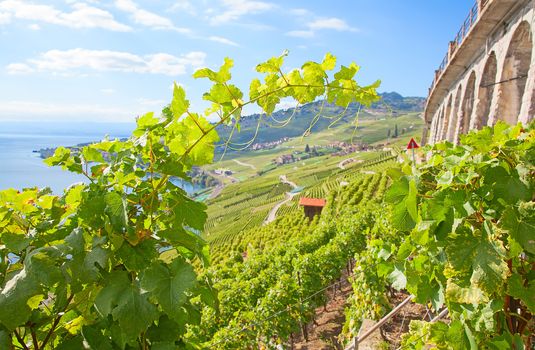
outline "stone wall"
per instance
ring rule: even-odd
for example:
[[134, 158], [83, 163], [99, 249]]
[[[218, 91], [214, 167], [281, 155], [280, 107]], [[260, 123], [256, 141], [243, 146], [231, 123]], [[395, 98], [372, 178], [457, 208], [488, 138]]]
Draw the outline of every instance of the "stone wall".
[[535, 0], [479, 0], [477, 17], [460, 44], [456, 41], [451, 42], [445, 66], [435, 73], [435, 80], [429, 94], [425, 111], [426, 129], [423, 136], [423, 142], [432, 144], [446, 139], [452, 142], [458, 142], [460, 134], [488, 125], [492, 125], [498, 120], [503, 120], [511, 124], [519, 122], [526, 123], [531, 121], [535, 113], [535, 53], [534, 49], [535, 15]]

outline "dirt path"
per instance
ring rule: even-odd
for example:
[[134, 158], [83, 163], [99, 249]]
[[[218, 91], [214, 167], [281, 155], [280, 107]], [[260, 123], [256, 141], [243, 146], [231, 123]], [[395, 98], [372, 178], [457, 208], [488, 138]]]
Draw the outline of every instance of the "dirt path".
[[211, 199], [216, 198], [221, 192], [224, 188], [225, 186], [221, 183], [215, 187], [211, 193], [208, 198]]
[[[209, 197], [209, 199], [213, 199], [217, 197], [222, 191], [225, 187], [225, 185], [223, 181], [219, 180], [219, 184], [215, 187]], [[209, 172], [211, 173], [209, 174], [215, 178], [220, 178], [224, 177], [230, 179], [231, 183], [235, 183], [240, 181], [238, 179], [230, 175], [219, 175], [213, 172]]]
[[257, 166], [255, 166], [251, 164], [245, 163], [235, 159], [232, 160], [239, 165], [246, 167], [248, 167], [254, 170], [258, 169], [255, 167]]
[[332, 290], [328, 294], [329, 300], [325, 309], [322, 307], [317, 308], [315, 312], [316, 316], [316, 322], [308, 325], [307, 328], [309, 335], [306, 342], [300, 334], [294, 345], [294, 350], [323, 350], [342, 349], [341, 345], [338, 341], [338, 336], [341, 332], [343, 326], [345, 322], [345, 315], [344, 311], [348, 297], [353, 293], [351, 285], [344, 277], [348, 276], [344, 273], [341, 291], [338, 287], [335, 294]]
[[270, 211], [268, 215], [263, 224], [265, 225], [275, 220], [276, 218], [276, 214], [280, 207], [292, 200], [294, 196], [298, 194], [299, 193], [294, 193], [286, 192], [285, 195], [286, 196], [284, 200], [276, 204]]
[[[263, 225], [264, 225], [268, 224], [276, 219], [276, 214], [280, 207], [289, 202], [293, 199], [294, 196], [298, 194], [298, 192], [294, 193], [290, 192], [286, 192], [285, 195], [285, 199], [280, 202], [279, 202], [271, 209], [263, 223]], [[281, 182], [289, 185], [294, 189], [298, 188], [298, 186], [293, 182], [287, 179], [286, 175], [282, 175], [278, 178]]]
[[285, 183], [289, 185], [294, 189], [298, 187], [295, 183], [289, 180], [288, 180], [286, 175], [281, 175], [279, 178], [282, 183]]

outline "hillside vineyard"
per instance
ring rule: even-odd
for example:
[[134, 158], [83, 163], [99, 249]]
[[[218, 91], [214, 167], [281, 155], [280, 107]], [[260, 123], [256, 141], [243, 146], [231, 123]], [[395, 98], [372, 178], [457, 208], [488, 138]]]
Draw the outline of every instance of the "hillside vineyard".
[[[196, 112], [181, 85], [174, 83], [172, 101], [160, 112], [138, 116], [133, 134], [125, 139], [106, 139], [77, 148], [58, 147], [45, 162], [86, 178], [55, 196], [48, 187], [0, 190], [0, 349], [54, 350], [287, 349], [533, 349], [535, 329], [535, 164], [535, 126], [524, 103], [499, 102], [513, 117], [495, 117], [469, 128], [470, 103], [476, 94], [456, 86], [455, 113], [444, 113], [443, 95], [456, 63], [470, 42], [470, 33], [483, 26], [490, 11], [505, 11], [514, 17], [513, 58], [506, 66], [525, 70], [526, 25], [519, 1], [479, 0], [444, 68], [438, 74], [425, 109], [425, 126], [421, 119], [418, 98], [403, 98], [395, 93], [378, 95], [379, 81], [365, 87], [357, 83], [358, 64], [340, 65], [330, 52], [320, 62], [310, 61], [290, 71], [284, 71], [287, 52], [256, 65], [257, 76], [243, 91], [232, 82], [233, 59], [225, 58], [219, 69], [201, 68], [192, 75], [209, 85], [203, 96], [211, 108]], [[283, 128], [298, 116], [292, 125], [302, 136], [282, 138], [275, 132], [258, 148], [249, 150], [267, 120]], [[516, 78], [514, 87], [499, 94], [499, 99], [531, 96], [531, 76], [524, 86]], [[408, 155], [406, 148], [426, 128], [431, 131], [429, 144]], [[195, 177], [212, 186], [190, 196], [180, 185]], [[276, 109], [288, 99], [304, 108], [276, 114]], [[242, 124], [254, 133], [252, 139], [235, 141]], [[262, 110], [257, 116], [242, 119], [242, 110], [249, 105]], [[320, 203], [322, 210], [305, 210], [306, 204]], [[479, 78], [470, 74], [468, 88]]]

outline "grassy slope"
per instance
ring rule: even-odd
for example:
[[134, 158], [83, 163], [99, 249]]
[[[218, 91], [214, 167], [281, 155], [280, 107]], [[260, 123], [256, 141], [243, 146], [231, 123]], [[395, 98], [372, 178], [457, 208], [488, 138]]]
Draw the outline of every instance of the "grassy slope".
[[[402, 135], [397, 139], [390, 139], [391, 144], [403, 144], [407, 138], [414, 137], [418, 140], [421, 136], [422, 127], [423, 123], [418, 113], [412, 113], [398, 117], [361, 118], [359, 121], [359, 128], [354, 134], [354, 124], [346, 122], [336, 125], [332, 128], [317, 132], [312, 133], [306, 137], [295, 137], [273, 149], [258, 151], [250, 151], [246, 150], [238, 152], [227, 153], [223, 159], [205, 167], [208, 170], [214, 170], [220, 168], [232, 170], [236, 178], [243, 180], [256, 175], [259, 170], [263, 169], [271, 164], [272, 160], [283, 154], [289, 154], [296, 150], [300, 151], [304, 150], [306, 144], [320, 146], [324, 146], [335, 141], [342, 141], [351, 142], [352, 138], [354, 142], [363, 142], [368, 144], [385, 143], [388, 129], [393, 133], [395, 124], [398, 124], [398, 130], [413, 127], [406, 135]], [[240, 165], [233, 161], [233, 159], [255, 166], [257, 170]], [[305, 164], [309, 162], [317, 162], [319, 159], [310, 159], [304, 161]], [[342, 161], [342, 157], [337, 161]]]

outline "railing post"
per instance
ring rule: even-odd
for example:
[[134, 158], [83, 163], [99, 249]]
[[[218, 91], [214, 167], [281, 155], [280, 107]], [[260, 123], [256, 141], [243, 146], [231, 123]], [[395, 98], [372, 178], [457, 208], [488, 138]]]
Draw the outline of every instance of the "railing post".
[[449, 42], [448, 51], [448, 62], [450, 61], [452, 56], [454, 52], [454, 48], [456, 44], [456, 41], [451, 41]]

